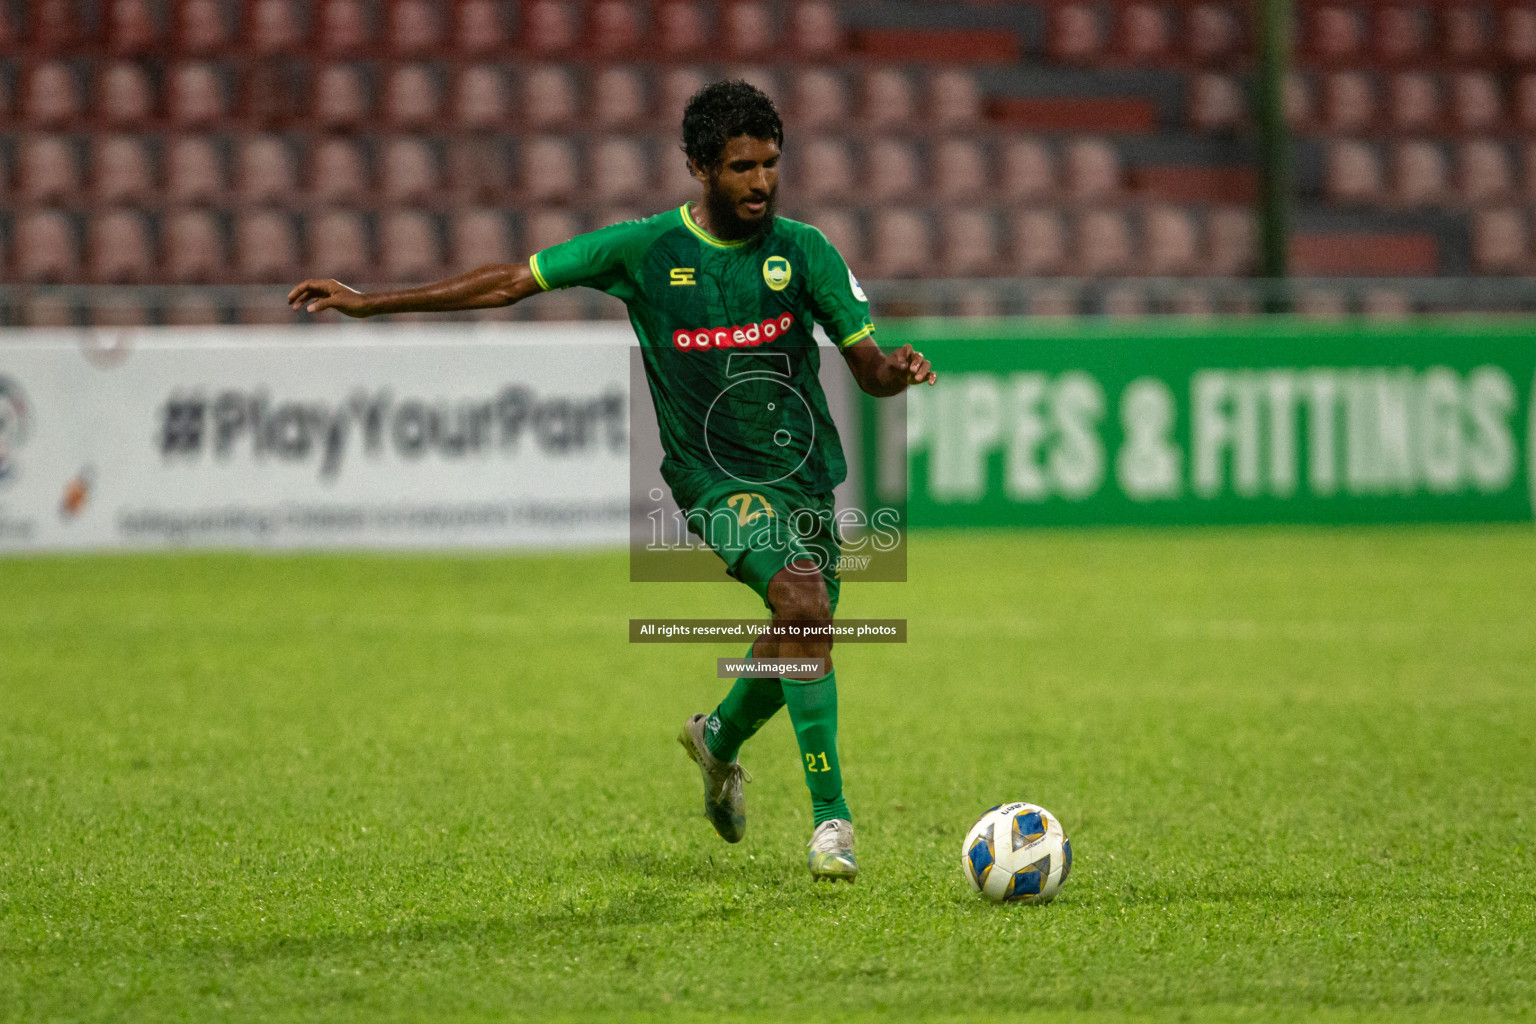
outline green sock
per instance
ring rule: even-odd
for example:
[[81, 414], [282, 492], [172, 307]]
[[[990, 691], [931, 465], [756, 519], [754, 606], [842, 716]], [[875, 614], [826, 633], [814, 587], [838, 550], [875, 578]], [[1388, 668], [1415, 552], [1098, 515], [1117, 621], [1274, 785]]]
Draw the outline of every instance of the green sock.
[[823, 677], [810, 681], [782, 679], [783, 692], [800, 748], [806, 784], [811, 793], [815, 825], [837, 818], [852, 820], [842, 794], [842, 782], [836, 744], [837, 716], [835, 670]]
[[[742, 744], [759, 730], [785, 703], [783, 688], [778, 678], [744, 678], [736, 680], [731, 690], [705, 722], [704, 734], [707, 748], [715, 758], [728, 762], [735, 759]], [[746, 657], [753, 657], [750, 647]]]

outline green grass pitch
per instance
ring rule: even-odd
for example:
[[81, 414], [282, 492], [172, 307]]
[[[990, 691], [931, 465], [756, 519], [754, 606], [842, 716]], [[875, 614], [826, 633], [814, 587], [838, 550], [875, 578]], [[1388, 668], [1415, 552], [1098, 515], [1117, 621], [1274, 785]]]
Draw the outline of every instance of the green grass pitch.
[[[625, 643], [627, 617], [755, 615], [752, 594], [732, 585], [629, 585], [622, 554], [528, 557], [238, 556], [39, 558], [0, 563], [0, 1021], [755, 1020], [1123, 1020], [1475, 1020], [1533, 1016], [1536, 985], [1536, 532], [1528, 527], [920, 534], [912, 542], [912, 582], [848, 587], [843, 615], [908, 617], [910, 644], [838, 648], [843, 758], [864, 873], [856, 886], [812, 886], [803, 864], [810, 817], [790, 727], [781, 717], [746, 747], [750, 830], [739, 847], [720, 843], [700, 814], [698, 776], [673, 739], [684, 716], [719, 699], [712, 661], [736, 648]], [[970, 895], [959, 870], [959, 840], [982, 809], [1019, 797], [1046, 805], [1064, 821], [1077, 854], [1071, 883], [1049, 907], [990, 907]]]

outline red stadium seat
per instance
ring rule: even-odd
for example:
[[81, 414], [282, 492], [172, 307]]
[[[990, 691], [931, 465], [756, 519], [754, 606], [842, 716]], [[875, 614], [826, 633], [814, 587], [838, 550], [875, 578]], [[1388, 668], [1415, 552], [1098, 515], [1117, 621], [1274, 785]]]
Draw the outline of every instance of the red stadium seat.
[[813, 137], [798, 142], [790, 151], [793, 187], [792, 191], [796, 200], [810, 203], [841, 202], [851, 197], [855, 178], [852, 158], [846, 141], [841, 138]]
[[428, 66], [419, 64], [408, 64], [393, 68], [386, 79], [383, 92], [382, 113], [387, 122], [398, 128], [426, 129], [437, 125], [442, 112], [442, 90], [438, 78]]
[[49, 61], [32, 66], [26, 78], [21, 107], [22, 119], [31, 127], [63, 127], [78, 118], [83, 110], [80, 83], [68, 64], [61, 62]]
[[1080, 138], [1070, 141], [1064, 148], [1063, 156], [1064, 184], [1067, 192], [1076, 200], [1093, 200], [1111, 197], [1121, 192], [1123, 187], [1123, 170], [1117, 152], [1107, 140], [1094, 138]]
[[190, 62], [172, 66], [167, 75], [166, 98], [166, 116], [171, 123], [178, 126], [197, 127], [214, 127], [224, 122], [229, 112], [229, 104], [222, 75], [214, 65], [203, 62]]
[[1491, 27], [1485, 10], [1478, 6], [1459, 4], [1447, 4], [1440, 7], [1439, 11], [1442, 21], [1440, 36], [1445, 54], [1454, 62], [1475, 61], [1487, 57], [1492, 49], [1490, 38]]
[[1027, 308], [1030, 316], [1039, 317], [1063, 317], [1079, 315], [1082, 296], [1073, 288], [1050, 286], [1032, 289], [1027, 298]]
[[1250, 207], [1221, 207], [1210, 211], [1207, 220], [1207, 232], [1211, 274], [1218, 276], [1237, 276], [1250, 273], [1257, 264], [1258, 236], [1254, 213]]
[[722, 77], [729, 80], [743, 80], [757, 88], [770, 97], [781, 97], [777, 73], [773, 68], [763, 65], [752, 64], [750, 65], [731, 65], [723, 69]]
[[1529, 203], [1536, 206], [1536, 141], [1528, 141], [1524, 144], [1523, 161], [1523, 194]]
[[1375, 51], [1380, 60], [1393, 64], [1408, 64], [1422, 59], [1428, 52], [1429, 24], [1425, 11], [1418, 7], [1393, 5], [1378, 8], [1375, 13], [1374, 37]]
[[147, 0], [112, 0], [106, 11], [107, 45], [113, 51], [119, 53], [146, 53], [153, 50], [160, 34], [159, 26]]
[[247, 19], [243, 40], [245, 47], [259, 54], [291, 53], [301, 48], [304, 42], [299, 12], [293, 0], [251, 0], [247, 9]]
[[441, 194], [444, 188], [443, 176], [438, 155], [431, 144], [419, 137], [395, 137], [384, 143], [380, 152], [379, 177], [379, 191], [386, 202], [392, 204], [417, 204], [429, 202]]
[[323, 203], [359, 203], [366, 200], [371, 190], [367, 162], [358, 142], [340, 137], [320, 139], [312, 151], [309, 179], [309, 195], [313, 201]]
[[827, 208], [812, 210], [806, 214], [805, 221], [820, 229], [856, 274], [867, 258], [862, 229], [855, 215], [846, 209]]
[[535, 253], [551, 246], [568, 240], [583, 231], [581, 221], [573, 212], [554, 210], [536, 210], [528, 215], [526, 226], [526, 244], [527, 254]]
[[313, 42], [319, 50], [331, 55], [360, 55], [369, 51], [375, 35], [372, 13], [373, 4], [366, 4], [361, 0], [322, 0], [318, 7]]
[[879, 203], [916, 197], [923, 184], [918, 155], [913, 144], [903, 139], [887, 137], [877, 139], [866, 146], [863, 166], [865, 174], [859, 185], [862, 196]]
[[1410, 207], [1434, 205], [1443, 201], [1447, 193], [1448, 173], [1445, 155], [1439, 146], [1430, 141], [1413, 140], [1396, 143], [1392, 155], [1392, 197], [1395, 203]]
[[665, 145], [660, 148], [659, 160], [660, 200], [664, 203], [674, 205], [697, 198], [701, 191], [701, 184], [692, 177], [686, 157], [678, 150], [669, 145]]
[[897, 67], [887, 66], [874, 68], [865, 72], [862, 79], [859, 122], [862, 128], [874, 129], [907, 128], [917, 121], [917, 110], [913, 82]]
[[21, 320], [26, 326], [40, 328], [76, 327], [76, 320], [74, 307], [70, 300], [62, 296], [43, 294], [32, 296], [23, 301], [21, 308]]
[[1327, 148], [1324, 184], [1325, 194], [1331, 203], [1345, 205], [1360, 204], [1373, 205], [1379, 203], [1383, 196], [1382, 171], [1379, 156], [1373, 146], [1363, 141], [1333, 141]]
[[1130, 272], [1134, 255], [1129, 220], [1122, 211], [1113, 209], [1091, 209], [1077, 216], [1073, 260], [1077, 273], [1088, 276], [1120, 275]]
[[505, 147], [499, 138], [469, 136], [462, 134], [449, 137], [447, 158], [452, 194], [457, 202], [471, 204], [485, 203], [504, 205], [509, 194], [506, 153]]
[[1514, 92], [1514, 123], [1522, 130], [1526, 132], [1536, 131], [1536, 74], [1526, 74], [1516, 81]]
[[1300, 316], [1315, 320], [1335, 320], [1345, 318], [1349, 312], [1347, 295], [1335, 288], [1313, 287], [1305, 287], [1298, 290], [1295, 300], [1295, 312]]
[[842, 52], [845, 43], [843, 30], [835, 6], [822, 0], [811, 0], [795, 4], [790, 13], [788, 46], [791, 53], [801, 58], [813, 58], [826, 59]]
[[474, 56], [500, 54], [507, 46], [509, 39], [508, 29], [499, 0], [460, 0], [454, 5], [453, 48], [461, 56]]
[[505, 80], [500, 69], [492, 64], [479, 64], [460, 69], [454, 81], [450, 110], [452, 119], [457, 126], [464, 128], [494, 128], [505, 125], [510, 117], [511, 109]]
[[225, 12], [218, 0], [179, 0], [175, 7], [173, 40], [177, 49], [185, 53], [196, 55], [208, 54], [221, 50], [229, 44], [231, 39], [230, 26]]
[[579, 167], [576, 148], [568, 138], [538, 137], [526, 141], [522, 146], [521, 159], [521, 186], [518, 197], [529, 203], [563, 203], [577, 199], [581, 194]]
[[848, 106], [845, 86], [842, 79], [833, 71], [824, 69], [808, 69], [794, 76], [792, 100], [790, 104], [791, 120], [795, 130], [841, 126], [848, 118]]
[[1186, 30], [1191, 57], [1203, 63], [1224, 62], [1235, 56], [1242, 46], [1244, 37], [1242, 20], [1237, 10], [1230, 6], [1214, 3], [1200, 3], [1188, 12]]
[[307, 73], [307, 61], [287, 61], [276, 57], [247, 63], [241, 76], [240, 90], [243, 119], [253, 126], [287, 129], [292, 121], [310, 115], [311, 91]]
[[602, 58], [626, 57], [636, 54], [645, 42], [641, 13], [631, 0], [599, 0], [591, 7], [588, 36], [588, 46], [593, 53]]
[[152, 277], [154, 262], [148, 227], [142, 214], [120, 209], [101, 213], [92, 218], [89, 235], [88, 275], [95, 281], [103, 283], [136, 283]]
[[[288, 213], [269, 209], [245, 213], [237, 219], [235, 230], [235, 269], [242, 280], [249, 282], [284, 282], [295, 276], [298, 259], [297, 244], [292, 217]], [[331, 277], [329, 268], [313, 267], [314, 274]]]
[[167, 216], [162, 222], [161, 265], [163, 273], [172, 281], [178, 283], [207, 283], [219, 281], [227, 273], [227, 258], [224, 234], [214, 215], [206, 210], [181, 210]]
[[934, 194], [942, 202], [959, 202], [975, 200], [987, 193], [991, 184], [987, 155], [978, 141], [971, 137], [945, 139], [933, 145], [932, 177]]
[[1116, 48], [1125, 58], [1134, 62], [1155, 62], [1167, 58], [1171, 48], [1172, 31], [1170, 13], [1163, 7], [1147, 3], [1134, 3], [1120, 10], [1119, 27]]
[[439, 46], [443, 37], [443, 26], [439, 11], [440, 5], [421, 0], [393, 0], [389, 7], [388, 34], [387, 42], [390, 49], [397, 54], [410, 56], [430, 52]]
[[522, 6], [522, 43], [527, 50], [536, 55], [545, 56], [563, 54], [573, 49], [580, 42], [581, 28], [576, 4], [564, 0], [535, 0]]
[[579, 115], [579, 100], [574, 77], [569, 69], [553, 65], [540, 65], [530, 68], [524, 79], [522, 108], [525, 120], [530, 126], [542, 128], [565, 126], [575, 122]]
[[1375, 92], [1370, 76], [1361, 72], [1337, 72], [1327, 76], [1324, 87], [1324, 117], [1329, 130], [1340, 133], [1361, 132], [1371, 125], [1376, 116]]
[[595, 142], [589, 151], [588, 172], [591, 183], [591, 195], [600, 202], [608, 204], [619, 204], [651, 199], [652, 189], [648, 156], [641, 141], [629, 138], [604, 138]]
[[655, 108], [657, 122], [668, 131], [675, 132], [680, 124], [688, 100], [708, 83], [709, 79], [697, 67], [679, 67], [665, 70], [661, 75], [658, 102]]
[[1362, 293], [1360, 301], [1362, 314], [1371, 319], [1384, 320], [1403, 320], [1409, 318], [1414, 311], [1412, 300], [1408, 293], [1397, 289], [1373, 288]]
[[308, 264], [317, 276], [357, 278], [367, 274], [372, 269], [366, 224], [362, 214], [351, 210], [331, 209], [312, 215], [306, 221]]
[[[224, 323], [223, 311], [215, 298], [199, 292], [174, 296], [168, 302], [164, 309], [164, 322], [171, 326], [214, 326]], [[200, 283], [195, 276], [191, 282]]]
[[1191, 285], [1178, 288], [1169, 299], [1168, 312], [1175, 316], [1207, 318], [1215, 314], [1215, 302], [1210, 290], [1199, 286]]
[[1512, 197], [1514, 190], [1514, 172], [1509, 153], [1502, 143], [1490, 140], [1475, 140], [1462, 143], [1457, 150], [1458, 187], [1463, 200], [1474, 205], [1505, 201]]
[[150, 313], [147, 305], [135, 295], [113, 292], [93, 302], [89, 311], [91, 325], [102, 327], [113, 327], [120, 328], [144, 326], [150, 324]]
[[914, 210], [883, 208], [875, 213], [872, 235], [872, 275], [881, 278], [923, 277], [933, 273], [933, 248], [929, 223], [922, 214]]
[[1497, 130], [1503, 118], [1502, 101], [1499, 85], [1491, 74], [1484, 72], [1465, 72], [1454, 76], [1451, 85], [1451, 106], [1454, 122], [1459, 129], [1469, 132], [1485, 132]]
[[1246, 101], [1242, 86], [1236, 78], [1224, 74], [1203, 73], [1193, 76], [1189, 81], [1189, 120], [1192, 127], [1204, 132], [1215, 133], [1235, 131], [1243, 125], [1246, 112]]
[[688, 57], [702, 54], [711, 47], [712, 36], [710, 23], [702, 4], [695, 0], [665, 0], [656, 7], [657, 40], [661, 52], [668, 58]]
[[338, 63], [321, 65], [315, 77], [314, 90], [311, 112], [316, 122], [325, 127], [351, 128], [364, 126], [372, 107], [370, 90], [362, 68], [352, 64]]
[[1050, 9], [1047, 36], [1047, 50], [1054, 60], [1065, 63], [1085, 64], [1097, 61], [1105, 48], [1105, 29], [1097, 7], [1083, 3], [1071, 2]]
[[777, 40], [776, 26], [769, 6], [761, 0], [730, 0], [721, 8], [721, 22], [718, 36], [723, 42], [725, 52], [738, 58], [756, 58], [769, 55], [774, 51]]
[[482, 208], [463, 211], [455, 215], [452, 221], [450, 259], [451, 268], [461, 272], [485, 265], [511, 263], [514, 258], [505, 215], [499, 210]]
[[87, 42], [84, 29], [88, 24], [77, 0], [31, 0], [20, 8], [24, 13], [29, 11], [31, 49], [35, 51], [48, 52], [67, 49]]
[[128, 127], [141, 126], [151, 119], [155, 112], [154, 89], [144, 67], [129, 62], [112, 62], [102, 70], [97, 82], [95, 111], [100, 120], [107, 125]]
[[1066, 230], [1061, 214], [1054, 209], [1024, 209], [1013, 213], [1011, 227], [1012, 270], [1020, 277], [1049, 276], [1060, 272], [1066, 262]]
[[1158, 204], [1145, 209], [1142, 220], [1142, 257], [1137, 268], [1139, 272], [1157, 276], [1182, 276], [1200, 273], [1203, 269], [1201, 258], [1199, 233], [1194, 221], [1188, 211], [1178, 207]]
[[296, 156], [282, 138], [272, 135], [258, 135], [241, 140], [236, 150], [235, 163], [235, 193], [242, 203], [289, 203], [298, 193], [298, 173]]
[[1040, 140], [1028, 137], [1014, 137], [1003, 143], [1000, 156], [999, 188], [1004, 198], [1013, 202], [1035, 200], [1050, 196], [1056, 190], [1056, 175], [1054, 158], [1049, 148]]
[[437, 277], [442, 267], [442, 239], [433, 218], [427, 213], [416, 210], [401, 210], [385, 214], [380, 225], [380, 270], [386, 279], [398, 282], [408, 282]]
[[164, 152], [166, 198], [173, 203], [186, 204], [219, 201], [227, 192], [223, 157], [213, 141], [204, 137], [188, 136], [173, 139], [167, 142]]
[[607, 66], [597, 72], [591, 83], [590, 117], [596, 124], [605, 128], [626, 128], [638, 125], [648, 116], [648, 105], [645, 87], [639, 71], [635, 68], [622, 66]]
[[927, 121], [930, 127], [937, 129], [953, 129], [964, 128], [978, 124], [983, 117], [981, 92], [974, 75], [962, 69], [943, 69], [930, 74], [927, 85], [928, 101]]
[[1307, 131], [1317, 120], [1313, 91], [1313, 84], [1306, 75], [1294, 71], [1286, 72], [1282, 85], [1283, 95], [1282, 100], [1287, 126], [1294, 131]]
[[1472, 258], [1475, 269], [1482, 273], [1523, 274], [1529, 271], [1531, 262], [1529, 230], [1523, 211], [1516, 208], [1500, 208], [1480, 211], [1473, 214], [1471, 226]]
[[73, 143], [63, 136], [33, 136], [23, 139], [20, 148], [17, 172], [17, 197], [28, 203], [69, 202], [80, 192], [81, 178], [79, 155]]
[[1355, 62], [1364, 51], [1366, 26], [1363, 13], [1355, 8], [1338, 5], [1320, 6], [1311, 12], [1308, 39], [1308, 49], [1324, 62], [1337, 63]]
[[1511, 63], [1528, 65], [1536, 64], [1536, 10], [1527, 5], [1512, 4], [1504, 8], [1500, 37], [1502, 41], [1504, 54]]
[[1390, 81], [1388, 96], [1389, 115], [1393, 128], [1405, 132], [1423, 132], [1433, 130], [1439, 123], [1441, 118], [1439, 86], [1432, 75], [1414, 72], [1395, 75]]
[[150, 201], [155, 195], [154, 171], [146, 142], [142, 137], [126, 135], [96, 136], [92, 149], [92, 197], [95, 202], [103, 204], [142, 203]]
[[1148, 299], [1144, 289], [1133, 285], [1117, 285], [1106, 289], [1102, 296], [1102, 313], [1106, 316], [1116, 318], [1134, 318], [1144, 316], [1148, 313], [1149, 307]]
[[941, 219], [941, 260], [940, 264], [941, 276], [952, 277], [991, 277], [1000, 275], [1000, 252], [999, 235], [996, 218], [990, 210], [972, 207], [945, 212]]

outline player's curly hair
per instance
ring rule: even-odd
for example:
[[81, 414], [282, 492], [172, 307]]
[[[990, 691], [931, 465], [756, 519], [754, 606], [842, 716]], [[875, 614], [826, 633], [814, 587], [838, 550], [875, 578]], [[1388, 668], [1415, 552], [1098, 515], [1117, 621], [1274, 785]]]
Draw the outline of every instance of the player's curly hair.
[[688, 158], [703, 169], [720, 164], [728, 139], [744, 135], [756, 139], [771, 140], [782, 147], [784, 125], [770, 97], [744, 80], [714, 82], [703, 88], [689, 100], [683, 118], [683, 149]]

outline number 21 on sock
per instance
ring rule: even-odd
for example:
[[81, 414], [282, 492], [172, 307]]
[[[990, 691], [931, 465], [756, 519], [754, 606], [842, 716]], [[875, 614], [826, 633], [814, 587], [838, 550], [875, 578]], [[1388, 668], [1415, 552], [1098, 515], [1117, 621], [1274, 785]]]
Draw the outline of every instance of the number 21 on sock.
[[[819, 753], [805, 753], [806, 769], [807, 772], [814, 773], [830, 771], [830, 766], [824, 751]], [[820, 763], [818, 768], [818, 758]]]

